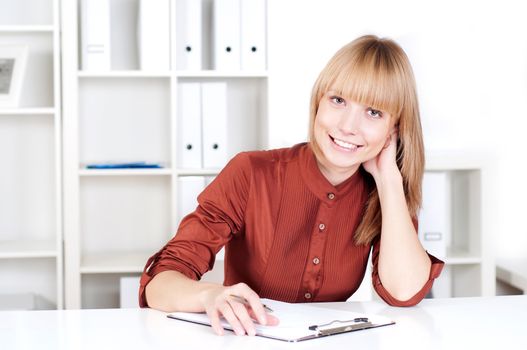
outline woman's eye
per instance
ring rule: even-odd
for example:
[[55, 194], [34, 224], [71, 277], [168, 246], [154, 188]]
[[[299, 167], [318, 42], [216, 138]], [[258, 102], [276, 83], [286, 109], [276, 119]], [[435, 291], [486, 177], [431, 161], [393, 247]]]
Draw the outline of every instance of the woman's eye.
[[370, 108], [368, 108], [367, 112], [371, 117], [378, 118], [382, 117], [382, 113], [381, 111]]
[[345, 104], [345, 100], [341, 97], [337, 96], [333, 96], [332, 98], [331, 96], [331, 100], [335, 103], [339, 105]]

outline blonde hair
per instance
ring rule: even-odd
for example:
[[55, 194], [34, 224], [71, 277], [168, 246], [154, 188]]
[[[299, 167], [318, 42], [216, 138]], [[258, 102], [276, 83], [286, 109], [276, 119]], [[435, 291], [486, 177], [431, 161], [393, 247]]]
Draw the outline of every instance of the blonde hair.
[[[344, 97], [379, 110], [387, 112], [392, 115], [394, 125], [398, 125], [397, 164], [402, 176], [404, 191], [409, 212], [412, 218], [416, 217], [421, 204], [421, 186], [424, 167], [424, 150], [415, 81], [410, 63], [407, 56], [399, 45], [390, 39], [380, 38], [368, 34], [353, 41], [340, 49], [330, 60], [320, 74], [312, 90], [310, 110], [309, 133], [310, 144], [317, 158], [324, 157], [314, 137], [314, 124], [320, 100], [328, 90], [332, 90]], [[362, 219], [354, 235], [355, 244], [370, 244], [375, 237], [380, 234], [382, 219], [378, 193], [370, 175], [368, 179], [371, 188]]]

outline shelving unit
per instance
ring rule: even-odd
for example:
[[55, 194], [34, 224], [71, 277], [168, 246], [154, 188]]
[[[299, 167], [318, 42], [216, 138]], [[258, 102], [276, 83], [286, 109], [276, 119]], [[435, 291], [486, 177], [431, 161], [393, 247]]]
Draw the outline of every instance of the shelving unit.
[[[110, 0], [112, 39], [120, 41], [119, 45], [112, 46], [112, 71], [82, 71], [79, 56], [79, 1], [62, 1], [63, 20], [64, 130], [64, 194], [65, 268], [65, 299], [67, 308], [86, 308], [117, 307], [119, 298], [119, 281], [120, 277], [139, 276], [148, 258], [163, 246], [176, 232], [181, 217], [179, 209], [187, 203], [179, 203], [180, 179], [197, 176], [206, 178], [217, 175], [220, 169], [201, 168], [189, 169], [178, 167], [177, 137], [178, 125], [178, 89], [181, 83], [225, 82], [227, 87], [227, 104], [228, 156], [232, 157], [240, 151], [264, 148], [267, 144], [267, 71], [223, 71], [211, 70], [210, 57], [204, 57], [204, 70], [194, 71], [176, 70], [175, 0], [171, 0], [171, 69], [167, 71], [139, 71], [138, 55], [134, 45], [137, 29], [134, 22], [139, 4], [137, 0]], [[86, 164], [97, 162], [137, 161], [138, 160], [163, 164], [162, 169], [85, 169]], [[202, 0], [204, 14], [203, 29], [203, 46], [211, 44], [210, 22], [212, 0]]]
[[[19, 105], [13, 108], [0, 108], [0, 147], [3, 151], [3, 158], [0, 170], [2, 174], [0, 213], [0, 299], [10, 301], [2, 304], [12, 309], [51, 309], [63, 307], [62, 203], [61, 166], [61, 117], [60, 24], [58, 0], [23, 0], [8, 2], [2, 5], [0, 16], [0, 45], [11, 44], [28, 45], [28, 56]], [[36, 11], [26, 11], [29, 7]]]
[[444, 260], [445, 264], [442, 275], [435, 283], [433, 293], [435, 297], [491, 296], [495, 294], [495, 283], [494, 258], [491, 245], [492, 220], [489, 214], [489, 194], [492, 189], [490, 185], [490, 169], [487, 165], [488, 161], [483, 154], [475, 154], [455, 152], [434, 152], [426, 155], [426, 172], [448, 172], [450, 180], [450, 195], [451, 200], [450, 211], [451, 220], [450, 244], [447, 248], [446, 257], [438, 257]]

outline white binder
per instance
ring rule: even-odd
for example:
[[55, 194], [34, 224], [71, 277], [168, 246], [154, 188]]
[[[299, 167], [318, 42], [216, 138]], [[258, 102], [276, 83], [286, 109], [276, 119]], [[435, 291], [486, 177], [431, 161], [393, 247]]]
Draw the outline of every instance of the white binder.
[[424, 248], [431, 254], [440, 259], [445, 258], [451, 233], [451, 218], [450, 211], [451, 207], [450, 184], [450, 178], [448, 172], [425, 172], [423, 179], [423, 197], [422, 208], [419, 217], [419, 237]]
[[120, 308], [139, 308], [138, 295], [138, 290], [140, 283], [140, 277], [134, 277], [120, 277]]
[[141, 70], [160, 71], [168, 71], [170, 68], [170, 41], [169, 37], [170, 33], [170, 0], [140, 0], [139, 4], [138, 23], [138, 34], [139, 64]]
[[241, 70], [265, 70], [266, 66], [266, 0], [241, 0]]
[[81, 40], [82, 70], [101, 71], [106, 71], [111, 69], [110, 15], [110, 5], [108, 0], [82, 0], [81, 5]]
[[179, 222], [187, 215], [195, 210], [198, 204], [197, 199], [198, 195], [202, 192], [205, 187], [205, 181], [204, 177], [198, 176], [183, 176], [178, 178], [178, 216]]
[[178, 122], [177, 127], [177, 150], [178, 166], [182, 168], [202, 168], [202, 137], [201, 132], [202, 128], [201, 113], [201, 92], [200, 83], [180, 83], [177, 87], [178, 94], [177, 107], [177, 118]]
[[203, 166], [206, 168], [222, 168], [227, 162], [227, 86], [225, 82], [209, 82], [202, 83], [201, 96], [202, 104], [203, 142]]
[[176, 7], [176, 66], [178, 70], [202, 70], [202, 5], [201, 1], [191, 0], [177, 0]]
[[213, 68], [217, 70], [239, 70], [241, 57], [240, 48], [240, 0], [214, 0], [213, 13], [213, 28], [214, 48], [213, 53], [214, 61]]

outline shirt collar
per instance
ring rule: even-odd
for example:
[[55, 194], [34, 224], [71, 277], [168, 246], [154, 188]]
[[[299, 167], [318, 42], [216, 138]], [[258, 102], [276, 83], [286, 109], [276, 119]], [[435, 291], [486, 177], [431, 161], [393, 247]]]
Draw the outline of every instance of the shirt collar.
[[342, 183], [336, 186], [332, 185], [325, 177], [320, 170], [317, 161], [316, 157], [309, 143], [307, 143], [301, 148], [300, 155], [300, 172], [304, 181], [310, 190], [322, 201], [330, 205], [344, 197], [352, 189], [359, 184], [363, 182], [362, 167], [359, 168], [355, 173]]

